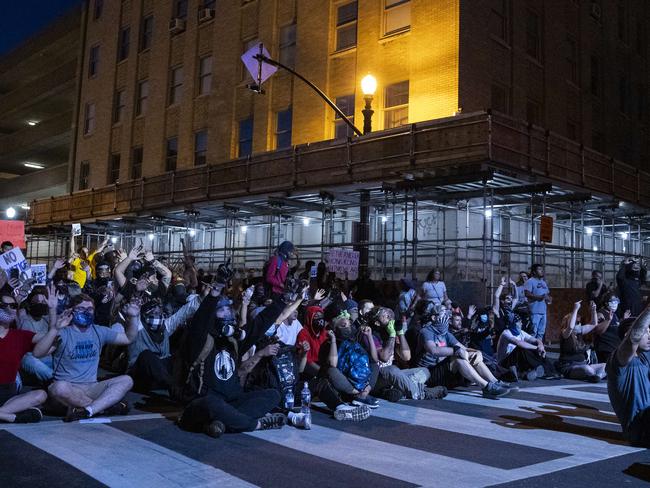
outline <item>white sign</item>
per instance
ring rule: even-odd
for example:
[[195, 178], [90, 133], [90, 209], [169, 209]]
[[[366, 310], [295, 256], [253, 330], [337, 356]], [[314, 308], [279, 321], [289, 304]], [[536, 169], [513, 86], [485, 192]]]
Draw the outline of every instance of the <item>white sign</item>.
[[[256, 55], [260, 54], [260, 49], [261, 47], [261, 52], [265, 57], [270, 58], [270, 54], [266, 48], [261, 43], [254, 46], [241, 56], [241, 58], [246, 68], [256, 82], [260, 85], [263, 83], [278, 70], [278, 68], [269, 64], [263, 63], [254, 58]], [[260, 74], [260, 62], [261, 64], [261, 79], [257, 79]]]
[[345, 249], [333, 249], [329, 251], [328, 258], [328, 271], [343, 275], [347, 272], [349, 279], [356, 279], [358, 275], [359, 257], [359, 252]]
[[15, 248], [0, 255], [0, 266], [5, 272], [9, 279], [18, 279], [21, 283], [25, 283], [31, 280], [32, 276], [32, 272], [28, 262], [27, 261], [19, 248]]
[[32, 272], [32, 276], [35, 281], [35, 284], [40, 285], [46, 285], [47, 277], [47, 264], [32, 264], [31, 267]]
[[310, 279], [316, 278], [317, 276], [317, 265], [313, 265], [310, 269]]
[[72, 236], [77, 236], [81, 235], [81, 224], [79, 223], [74, 223], [76, 224], [72, 224]]

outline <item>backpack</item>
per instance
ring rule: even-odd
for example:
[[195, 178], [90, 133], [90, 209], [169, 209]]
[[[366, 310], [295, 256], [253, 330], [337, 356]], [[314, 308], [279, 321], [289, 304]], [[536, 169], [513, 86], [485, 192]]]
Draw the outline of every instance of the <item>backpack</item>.
[[358, 391], [362, 391], [369, 383], [369, 378], [371, 373], [368, 354], [362, 346], [356, 341], [345, 340], [339, 347], [338, 352], [338, 358], [337, 367], [350, 381]]

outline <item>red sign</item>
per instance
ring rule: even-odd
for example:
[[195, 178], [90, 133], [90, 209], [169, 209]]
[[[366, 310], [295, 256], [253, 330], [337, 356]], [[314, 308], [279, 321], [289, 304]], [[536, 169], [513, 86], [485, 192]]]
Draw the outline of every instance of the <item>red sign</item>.
[[540, 242], [552, 242], [553, 238], [553, 218], [545, 215], [540, 217]]
[[23, 249], [26, 249], [24, 221], [16, 220], [0, 220], [0, 242], [9, 241], [16, 247]]

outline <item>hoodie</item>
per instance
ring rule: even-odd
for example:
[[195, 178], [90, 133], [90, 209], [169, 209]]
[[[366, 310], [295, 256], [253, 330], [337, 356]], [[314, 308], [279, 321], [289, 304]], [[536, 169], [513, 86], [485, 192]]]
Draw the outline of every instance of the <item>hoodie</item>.
[[302, 342], [306, 341], [309, 343], [310, 349], [307, 353], [307, 359], [308, 363], [317, 363], [318, 361], [320, 348], [324, 342], [328, 341], [328, 335], [324, 329], [319, 332], [315, 331], [312, 321], [317, 312], [323, 313], [323, 308], [316, 306], [311, 306], [306, 309], [306, 318], [304, 327], [299, 333], [296, 340], [296, 344], [298, 345]]

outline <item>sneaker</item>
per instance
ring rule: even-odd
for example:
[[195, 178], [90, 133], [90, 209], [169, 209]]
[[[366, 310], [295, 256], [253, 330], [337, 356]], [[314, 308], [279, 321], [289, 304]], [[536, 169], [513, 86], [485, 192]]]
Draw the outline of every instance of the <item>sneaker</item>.
[[43, 417], [41, 410], [35, 407], [31, 407], [27, 409], [16, 413], [14, 423], [36, 423], [41, 421]]
[[108, 415], [127, 415], [131, 408], [130, 404], [127, 401], [123, 400], [110, 407], [103, 411], [103, 414]]
[[225, 432], [226, 428], [224, 424], [220, 421], [216, 420], [209, 423], [204, 426], [204, 432], [209, 436], [213, 438], [218, 438]]
[[364, 398], [362, 398], [358, 397], [353, 400], [353, 405], [355, 405], [359, 406], [364, 405], [368, 407], [369, 408], [374, 409], [378, 408], [379, 404], [379, 401], [375, 398], [369, 395]]
[[68, 407], [67, 413], [63, 420], [66, 422], [71, 422], [90, 418], [89, 412], [85, 408], [81, 407]]
[[438, 386], [434, 387], [423, 387], [423, 395], [422, 399], [428, 400], [435, 399], [441, 399], [447, 396], [448, 392], [447, 388], [443, 386]]
[[511, 391], [510, 389], [500, 386], [494, 382], [489, 382], [486, 386], [482, 391], [483, 397], [490, 398], [494, 399], [508, 395]]
[[538, 376], [537, 375], [536, 370], [533, 369], [525, 373], [524, 377], [526, 380], [531, 382], [536, 380]]
[[301, 428], [307, 430], [311, 430], [311, 416], [304, 413], [299, 413], [289, 412], [288, 419], [290, 424], [298, 428]]
[[397, 388], [388, 387], [381, 391], [380, 396], [390, 402], [397, 402], [404, 397], [403, 393]]
[[269, 414], [259, 419], [260, 426], [258, 430], [281, 429], [287, 422], [287, 418], [284, 414], [279, 413]]
[[498, 380], [496, 384], [504, 388], [505, 388], [509, 389], [512, 393], [520, 391], [518, 390], [520, 389], [516, 386], [514, 386], [509, 383]]
[[333, 415], [336, 420], [341, 421], [353, 421], [357, 422], [365, 420], [370, 416], [370, 409], [366, 405], [356, 406], [341, 404], [335, 410]]

